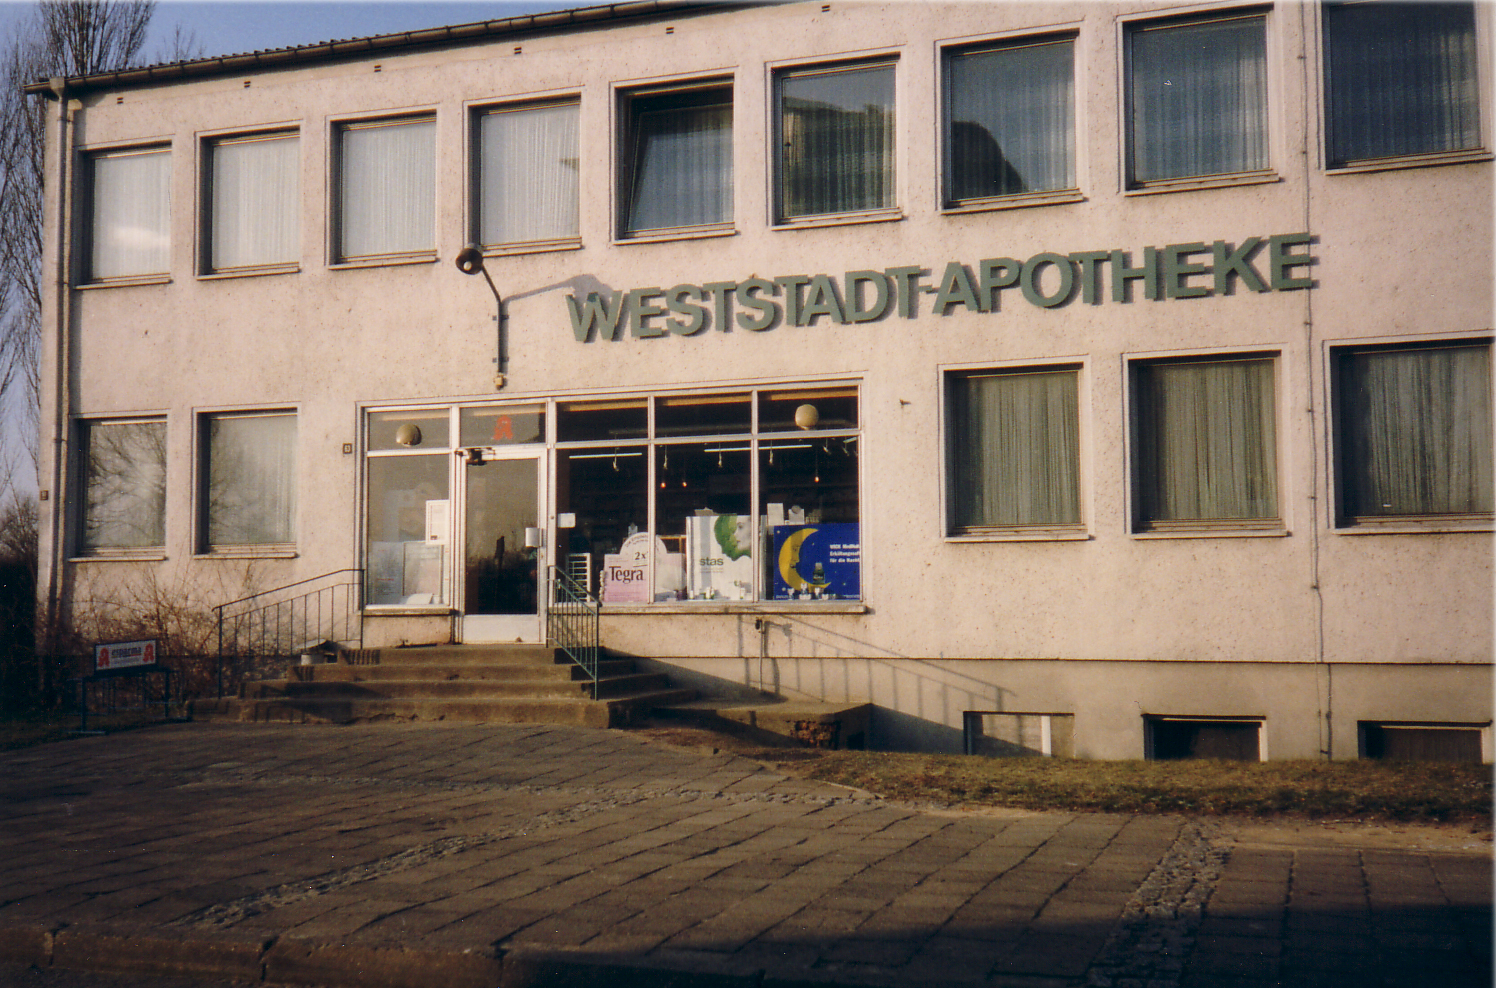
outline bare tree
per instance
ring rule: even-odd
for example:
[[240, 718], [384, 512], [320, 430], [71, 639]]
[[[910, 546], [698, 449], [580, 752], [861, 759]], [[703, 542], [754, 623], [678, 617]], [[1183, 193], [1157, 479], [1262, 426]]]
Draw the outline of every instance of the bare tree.
[[[38, 353], [41, 323], [41, 271], [46, 110], [41, 100], [25, 96], [21, 87], [39, 79], [80, 76], [128, 67], [135, 61], [145, 41], [156, 0], [41, 0], [0, 55], [0, 409], [26, 444], [34, 470], [38, 457], [39, 372]], [[171, 56], [187, 58], [194, 42], [178, 33]]]

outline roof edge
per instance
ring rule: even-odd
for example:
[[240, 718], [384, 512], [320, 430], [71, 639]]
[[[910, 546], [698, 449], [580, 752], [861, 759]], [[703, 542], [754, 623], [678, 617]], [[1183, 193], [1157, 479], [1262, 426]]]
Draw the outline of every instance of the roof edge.
[[23, 86], [25, 94], [59, 98], [62, 91], [77, 93], [263, 70], [376, 53], [393, 52], [455, 42], [467, 42], [541, 31], [561, 30], [658, 15], [685, 15], [769, 4], [747, 0], [740, 2], [713, 2], [709, 0], [628, 0], [621, 2], [440, 27], [221, 56], [110, 71], [69, 78], [36, 80]]

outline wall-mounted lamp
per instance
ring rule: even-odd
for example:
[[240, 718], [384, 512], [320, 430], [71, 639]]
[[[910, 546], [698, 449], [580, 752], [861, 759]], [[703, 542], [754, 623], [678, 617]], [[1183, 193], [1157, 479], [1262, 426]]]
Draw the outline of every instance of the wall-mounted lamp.
[[495, 390], [502, 390], [506, 383], [508, 359], [508, 352], [503, 300], [485, 266], [483, 252], [477, 245], [469, 244], [456, 255], [455, 262], [457, 268], [465, 274], [470, 275], [482, 273], [495, 298], [497, 307], [496, 322], [497, 330], [495, 362], [497, 367], [494, 379]]
[[402, 446], [411, 447], [420, 445], [423, 437], [421, 431], [415, 423], [404, 423], [397, 428], [395, 435], [395, 442]]

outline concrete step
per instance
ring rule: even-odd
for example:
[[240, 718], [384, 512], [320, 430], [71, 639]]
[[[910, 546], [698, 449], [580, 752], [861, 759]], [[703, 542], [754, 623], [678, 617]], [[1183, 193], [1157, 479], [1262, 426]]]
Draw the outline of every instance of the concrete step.
[[[526, 697], [591, 697], [592, 683], [587, 680], [574, 680], [568, 675], [566, 679], [492, 680], [471, 679], [443, 680], [418, 678], [371, 681], [273, 681], [259, 686], [260, 698], [273, 699], [278, 694], [291, 698], [353, 699], [492, 699]], [[662, 674], [633, 673], [604, 679], [599, 682], [599, 695], [609, 697], [669, 688], [668, 677]]]
[[378, 664], [487, 665], [513, 665], [517, 664], [546, 665], [569, 663], [570, 659], [558, 648], [541, 644], [484, 644], [480, 645], [450, 645], [410, 647], [376, 650]]
[[[562, 681], [583, 680], [588, 677], [581, 668], [572, 664], [446, 664], [382, 662], [376, 665], [350, 665], [330, 663], [296, 668], [295, 677], [302, 682], [361, 682], [374, 683], [391, 680], [472, 681], [510, 680], [515, 681]], [[631, 660], [606, 660], [599, 663], [599, 674], [605, 678], [632, 673], [636, 664]]]
[[533, 698], [440, 700], [436, 699], [278, 699], [193, 701], [191, 708], [194, 719], [213, 721], [318, 723], [336, 724], [407, 721], [439, 721], [473, 723], [524, 723], [563, 724], [603, 728], [624, 726], [659, 706], [687, 702], [694, 694], [688, 690], [663, 690], [634, 693], [597, 701], [579, 699]]

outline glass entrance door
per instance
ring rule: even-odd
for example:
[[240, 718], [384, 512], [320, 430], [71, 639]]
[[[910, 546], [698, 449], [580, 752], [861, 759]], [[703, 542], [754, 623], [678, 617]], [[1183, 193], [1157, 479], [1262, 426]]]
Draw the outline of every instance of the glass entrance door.
[[465, 642], [533, 642], [543, 640], [542, 582], [546, 568], [545, 548], [526, 545], [526, 529], [538, 529], [543, 495], [541, 461], [535, 454], [506, 455], [501, 451], [486, 451], [481, 464], [466, 460], [464, 490], [464, 541], [461, 640]]

